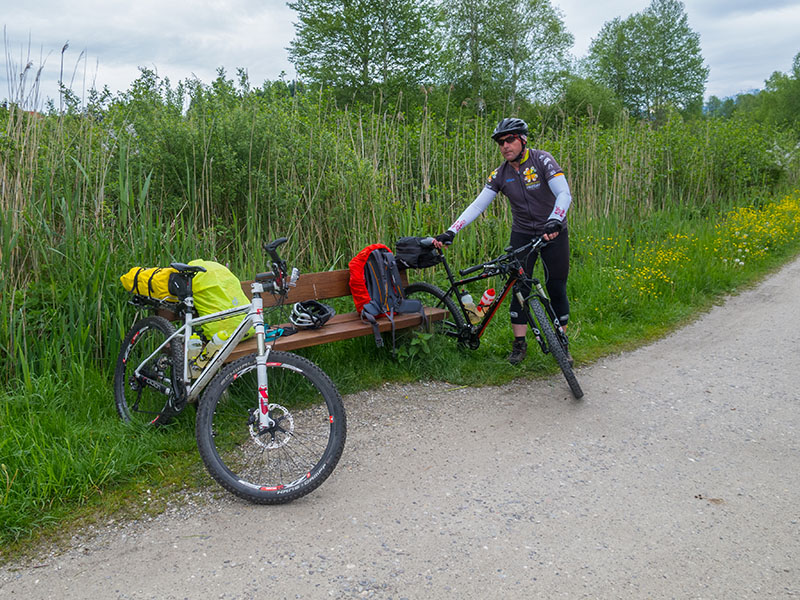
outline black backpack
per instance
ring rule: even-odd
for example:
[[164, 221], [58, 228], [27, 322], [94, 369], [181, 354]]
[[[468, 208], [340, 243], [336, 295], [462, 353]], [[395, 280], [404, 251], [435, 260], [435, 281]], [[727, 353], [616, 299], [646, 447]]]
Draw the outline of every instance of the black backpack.
[[394, 313], [420, 312], [423, 322], [427, 323], [422, 304], [419, 300], [407, 299], [403, 294], [402, 284], [397, 263], [390, 249], [382, 244], [372, 244], [361, 250], [349, 263], [350, 277], [350, 287], [356, 308], [363, 321], [371, 323], [377, 347], [383, 347], [383, 342], [377, 321], [379, 316], [386, 316], [392, 324], [392, 347], [394, 352], [395, 329], [394, 322]]

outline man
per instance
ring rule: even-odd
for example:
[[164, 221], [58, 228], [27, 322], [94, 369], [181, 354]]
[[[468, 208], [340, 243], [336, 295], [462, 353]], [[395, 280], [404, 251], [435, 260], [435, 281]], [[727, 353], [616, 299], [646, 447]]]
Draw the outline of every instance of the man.
[[[509, 201], [512, 213], [510, 244], [516, 249], [524, 245], [533, 237], [542, 236], [550, 243], [541, 251], [546, 277], [546, 288], [561, 325], [565, 326], [569, 318], [569, 303], [566, 292], [566, 286], [569, 268], [569, 244], [566, 217], [572, 198], [564, 173], [550, 153], [527, 147], [528, 126], [521, 118], [507, 118], [500, 121], [491, 136], [498, 144], [505, 162], [492, 172], [484, 188], [475, 200], [444, 233], [436, 236], [434, 244], [440, 248], [451, 243], [458, 232], [477, 218], [490, 204], [498, 192], [502, 192]], [[526, 335], [527, 321], [517, 298], [512, 298], [510, 313], [514, 338], [508, 359], [511, 364], [518, 364], [525, 358], [527, 351]], [[535, 261], [529, 259], [525, 266], [528, 276], [532, 273]]]

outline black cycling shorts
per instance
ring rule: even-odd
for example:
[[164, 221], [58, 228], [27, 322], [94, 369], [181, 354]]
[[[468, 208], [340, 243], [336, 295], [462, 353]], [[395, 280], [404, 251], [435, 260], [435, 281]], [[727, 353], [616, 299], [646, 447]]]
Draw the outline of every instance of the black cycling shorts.
[[[556, 314], [563, 326], [569, 318], [569, 303], [566, 291], [566, 286], [569, 270], [569, 244], [568, 229], [560, 232], [559, 236], [550, 242], [542, 249], [541, 254], [545, 277], [545, 286]], [[512, 301], [510, 306], [511, 322], [517, 324], [526, 324], [526, 319], [516, 298], [512, 297]], [[515, 249], [523, 246], [532, 240], [531, 234], [516, 232], [511, 231], [510, 244]], [[532, 274], [535, 263], [535, 258], [529, 257], [525, 265], [525, 270], [528, 276]], [[530, 290], [525, 288], [522, 294], [527, 295]]]

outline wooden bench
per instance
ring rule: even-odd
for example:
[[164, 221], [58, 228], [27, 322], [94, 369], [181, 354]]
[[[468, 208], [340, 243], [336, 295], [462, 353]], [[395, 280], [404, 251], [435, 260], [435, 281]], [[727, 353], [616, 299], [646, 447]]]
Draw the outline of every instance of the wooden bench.
[[[373, 336], [372, 325], [362, 321], [356, 311], [342, 314], [337, 313], [322, 328], [299, 330], [294, 334], [276, 339], [273, 348], [277, 350], [291, 350], [364, 336]], [[349, 282], [349, 271], [345, 269], [332, 271], [301, 274], [295, 287], [291, 289], [284, 303], [289, 306], [298, 301], [315, 300], [322, 301], [337, 298], [351, 297]], [[395, 331], [419, 326], [422, 320], [419, 312], [394, 315]], [[231, 354], [227, 361], [255, 352], [255, 339], [251, 338], [242, 342]], [[429, 321], [442, 320], [448, 311], [425, 306], [425, 313]], [[392, 326], [388, 318], [382, 317], [378, 319], [380, 332], [391, 332]], [[275, 299], [270, 295], [264, 294], [265, 308], [276, 305]], [[250, 280], [241, 283], [243, 291], [251, 298]], [[403, 286], [407, 285], [406, 271], [401, 271]], [[293, 327], [289, 323], [276, 326]]]

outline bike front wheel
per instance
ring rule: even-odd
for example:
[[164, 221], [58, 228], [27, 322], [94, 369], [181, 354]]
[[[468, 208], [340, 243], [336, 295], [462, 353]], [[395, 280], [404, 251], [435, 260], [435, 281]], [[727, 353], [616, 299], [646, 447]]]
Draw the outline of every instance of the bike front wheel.
[[426, 332], [453, 336], [458, 337], [465, 326], [464, 318], [451, 298], [437, 286], [424, 282], [418, 282], [409, 285], [404, 289], [404, 293], [407, 298], [420, 300], [424, 307], [429, 307], [446, 310], [447, 312], [442, 319], [437, 320], [430, 318], [427, 325]]
[[176, 387], [174, 382], [181, 377], [183, 358], [183, 346], [177, 338], [159, 350], [160, 346], [176, 332], [175, 328], [167, 319], [157, 316], [150, 316], [137, 321], [124, 338], [115, 369], [114, 390], [116, 408], [123, 421], [154, 425], [165, 425], [176, 413]]
[[[529, 313], [529, 320], [531, 312], [538, 323], [538, 328], [544, 337], [551, 354], [552, 354], [561, 370], [570, 388], [574, 397], [578, 399], [582, 398], [584, 394], [571, 366], [566, 352], [559, 339], [553, 326], [548, 317], [545, 309], [540, 301], [534, 297], [528, 301]], [[534, 327], [537, 324], [532, 322], [530, 327]]]
[[346, 437], [346, 420], [344, 407], [340, 394], [331, 380], [321, 369], [306, 359], [290, 353], [272, 351], [267, 364], [269, 414], [275, 425], [267, 429], [258, 429], [259, 395], [255, 354], [248, 355], [230, 364], [214, 377], [203, 394], [197, 414], [196, 435], [199, 452], [210, 475], [228, 491], [251, 502], [261, 504], [278, 504], [290, 502], [313, 491], [330, 476], [342, 455]]

